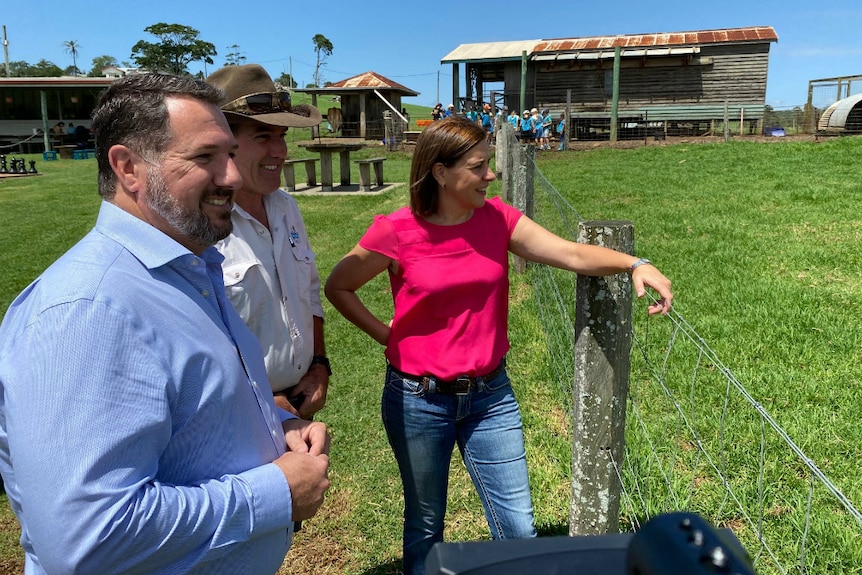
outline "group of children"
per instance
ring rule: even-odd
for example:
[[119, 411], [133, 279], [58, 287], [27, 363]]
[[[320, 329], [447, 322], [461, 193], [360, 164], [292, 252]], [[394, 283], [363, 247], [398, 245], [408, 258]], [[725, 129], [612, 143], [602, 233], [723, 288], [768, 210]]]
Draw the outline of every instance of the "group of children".
[[[553, 132], [554, 120], [549, 110], [544, 109], [540, 112], [536, 107], [529, 110], [524, 110], [522, 116], [519, 117], [516, 111], [512, 110], [507, 119], [514, 129], [518, 137], [522, 143], [533, 143], [539, 150], [550, 150], [550, 137]], [[561, 113], [556, 125], [556, 131], [560, 141], [558, 150], [563, 150], [565, 146], [565, 129], [566, 125], [565, 114]]]
[[[519, 140], [523, 143], [531, 143], [541, 150], [550, 150], [550, 137], [555, 131], [559, 139], [559, 151], [565, 150], [566, 126], [565, 113], [561, 113], [555, 124], [553, 117], [548, 108], [540, 111], [535, 107], [530, 110], [524, 110], [522, 116], [518, 115], [516, 110], [512, 110], [506, 118], [513, 128]], [[463, 111], [464, 116], [469, 120], [482, 125], [485, 130], [489, 142], [493, 142], [494, 120], [490, 104], [484, 104], [481, 112], [471, 107], [466, 107]], [[432, 118], [436, 120], [455, 115], [454, 105], [450, 104], [445, 111], [441, 104], [437, 104], [432, 111]]]

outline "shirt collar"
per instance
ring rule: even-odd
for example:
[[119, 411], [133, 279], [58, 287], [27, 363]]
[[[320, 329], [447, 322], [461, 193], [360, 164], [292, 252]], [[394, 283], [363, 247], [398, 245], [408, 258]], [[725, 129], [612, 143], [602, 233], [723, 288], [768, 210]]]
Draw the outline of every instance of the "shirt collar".
[[[109, 202], [103, 201], [101, 205], [95, 228], [99, 232], [121, 245], [133, 255], [148, 269], [160, 267], [178, 258], [193, 255], [190, 250], [153, 226]], [[224, 258], [214, 247], [207, 247], [200, 256], [208, 263], [220, 264]]]
[[[285, 202], [285, 193], [279, 188], [270, 193], [263, 196], [263, 203], [268, 213], [271, 211], [276, 211], [283, 208], [279, 207]], [[245, 209], [241, 207], [238, 203], [234, 202], [232, 209], [233, 212], [237, 215], [248, 220], [257, 221], [254, 217], [249, 214]]]

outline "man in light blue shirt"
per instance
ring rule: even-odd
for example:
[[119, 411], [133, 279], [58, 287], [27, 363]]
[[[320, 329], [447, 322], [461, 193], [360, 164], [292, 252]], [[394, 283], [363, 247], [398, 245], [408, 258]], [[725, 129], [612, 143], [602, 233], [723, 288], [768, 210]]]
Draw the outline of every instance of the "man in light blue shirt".
[[300, 420], [274, 406], [259, 344], [224, 296], [220, 254], [211, 246], [229, 233], [233, 193], [242, 182], [232, 159], [237, 144], [218, 106], [221, 92], [195, 79], [144, 73], [118, 80], [102, 95], [93, 120], [99, 170], [99, 192], [104, 199], [95, 228], [51, 266], [12, 303], [0, 328], [0, 468], [12, 508], [21, 524], [26, 573], [225, 573], [273, 574], [278, 570], [291, 543], [293, 522], [311, 517], [321, 505], [327, 482], [329, 436], [323, 423]]

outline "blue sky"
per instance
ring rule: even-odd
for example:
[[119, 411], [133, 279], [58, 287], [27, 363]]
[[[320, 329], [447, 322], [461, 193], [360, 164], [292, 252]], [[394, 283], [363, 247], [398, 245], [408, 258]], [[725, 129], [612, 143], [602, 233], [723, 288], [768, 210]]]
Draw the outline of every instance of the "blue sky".
[[[10, 61], [23, 60], [33, 64], [44, 58], [64, 68], [73, 63], [62, 42], [75, 39], [81, 46], [78, 58], [79, 69], [89, 71], [93, 57], [109, 54], [121, 62], [131, 60], [131, 47], [139, 40], [155, 41], [143, 28], [159, 22], [184, 24], [200, 31], [200, 38], [215, 44], [218, 54], [207, 72], [223, 65], [232, 45], [237, 45], [248, 63], [261, 63], [274, 76], [290, 71], [302, 86], [312, 81], [315, 58], [312, 36], [319, 33], [330, 39], [335, 49], [322, 70], [322, 80], [338, 81], [371, 69], [422, 94], [405, 102], [424, 105], [451, 101], [451, 66], [439, 64], [441, 59], [460, 44], [467, 43], [664, 32], [766, 25], [774, 27], [780, 39], [771, 46], [766, 102], [775, 107], [802, 105], [806, 101], [808, 80], [862, 74], [862, 2], [858, 0], [725, 0], [720, 3], [667, 0], [660, 2], [617, 0], [611, 3], [570, 1], [539, 13], [534, 2], [501, 0], [483, 5], [464, 2], [385, 2], [380, 0], [311, 2], [251, 2], [216, 0], [150, 0], [144, 3], [92, 2], [10, 0], [0, 11], [0, 24], [6, 25]], [[195, 62], [190, 68], [193, 73], [203, 68]]]

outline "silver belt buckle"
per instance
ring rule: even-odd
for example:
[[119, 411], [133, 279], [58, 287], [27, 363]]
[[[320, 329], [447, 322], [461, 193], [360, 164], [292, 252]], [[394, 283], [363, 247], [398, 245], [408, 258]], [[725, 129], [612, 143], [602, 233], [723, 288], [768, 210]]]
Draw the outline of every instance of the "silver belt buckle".
[[473, 382], [473, 378], [467, 375], [462, 375], [457, 378], [456, 381], [459, 385], [459, 389], [461, 383], [466, 383], [465, 390], [457, 389], [455, 395], [465, 396], [469, 394], [472, 389]]

